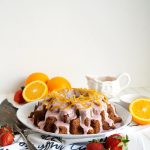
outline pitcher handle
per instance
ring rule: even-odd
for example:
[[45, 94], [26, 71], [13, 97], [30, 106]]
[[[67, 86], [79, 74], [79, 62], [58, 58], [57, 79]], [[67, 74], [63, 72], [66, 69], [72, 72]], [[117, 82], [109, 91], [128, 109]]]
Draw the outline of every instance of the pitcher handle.
[[120, 84], [121, 90], [122, 90], [129, 86], [130, 82], [131, 82], [131, 78], [129, 74], [128, 73], [124, 73], [120, 75], [119, 76], [117, 80], [119, 81], [119, 85], [120, 83], [120, 82], [125, 76], [127, 79], [127, 83], [126, 84], [122, 86]]

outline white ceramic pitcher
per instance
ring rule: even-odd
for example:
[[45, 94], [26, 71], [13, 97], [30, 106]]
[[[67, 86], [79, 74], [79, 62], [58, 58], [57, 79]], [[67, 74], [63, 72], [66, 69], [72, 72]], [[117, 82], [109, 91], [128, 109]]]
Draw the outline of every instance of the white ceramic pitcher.
[[[130, 84], [131, 80], [131, 78], [129, 74], [127, 73], [123, 73], [118, 76], [114, 77], [115, 76], [106, 76], [95, 78], [88, 76], [86, 76], [86, 78], [88, 82], [88, 88], [97, 90], [98, 91], [103, 93], [109, 98], [115, 97], [116, 96], [124, 89]], [[124, 80], [124, 84], [123, 82]]]

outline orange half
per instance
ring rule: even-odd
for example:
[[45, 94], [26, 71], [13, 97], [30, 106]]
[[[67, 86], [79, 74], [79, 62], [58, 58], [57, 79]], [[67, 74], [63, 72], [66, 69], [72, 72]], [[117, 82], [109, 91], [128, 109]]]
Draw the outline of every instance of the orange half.
[[141, 99], [137, 99], [133, 101], [132, 102], [129, 107], [129, 110], [133, 118], [133, 122], [134, 121], [139, 124], [143, 125], [146, 124], [150, 124], [150, 99], [140, 98]]
[[35, 80], [37, 81], [34, 81], [30, 83], [24, 88], [23, 93], [23, 98], [24, 98], [26, 102], [30, 102], [44, 98], [48, 93], [48, 89], [47, 85], [43, 82], [39, 80]]

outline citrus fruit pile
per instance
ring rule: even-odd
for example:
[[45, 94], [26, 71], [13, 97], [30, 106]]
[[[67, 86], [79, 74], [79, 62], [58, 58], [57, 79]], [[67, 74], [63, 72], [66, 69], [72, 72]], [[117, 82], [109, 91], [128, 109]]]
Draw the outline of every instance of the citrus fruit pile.
[[37, 73], [33, 73], [28, 76], [25, 81], [25, 87], [21, 90], [19, 90], [15, 93], [14, 100], [18, 103], [30, 102], [44, 98], [48, 93], [54, 90], [56, 90], [66, 88], [71, 88], [71, 85], [68, 80], [63, 77], [54, 77], [50, 79], [49, 78], [46, 74], [39, 72], [35, 72]]
[[142, 125], [146, 124], [150, 124], [150, 99], [146, 98], [141, 98], [137, 99], [131, 102], [130, 107], [129, 105], [129, 110], [133, 118], [133, 121], [137, 123]]

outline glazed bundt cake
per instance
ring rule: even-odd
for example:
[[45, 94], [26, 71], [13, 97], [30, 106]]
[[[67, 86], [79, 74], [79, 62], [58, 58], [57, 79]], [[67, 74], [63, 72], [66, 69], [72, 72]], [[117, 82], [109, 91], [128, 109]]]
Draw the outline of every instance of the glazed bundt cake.
[[33, 113], [32, 111], [29, 117], [37, 127], [48, 132], [63, 134], [94, 134], [103, 132], [103, 131], [116, 128], [116, 123], [119, 123], [123, 120], [116, 113], [115, 107], [107, 101], [107, 99], [103, 94], [99, 93], [94, 90], [84, 89], [79, 89], [75, 88], [77, 89], [65, 89], [51, 92], [43, 101], [38, 103], [35, 107]]

